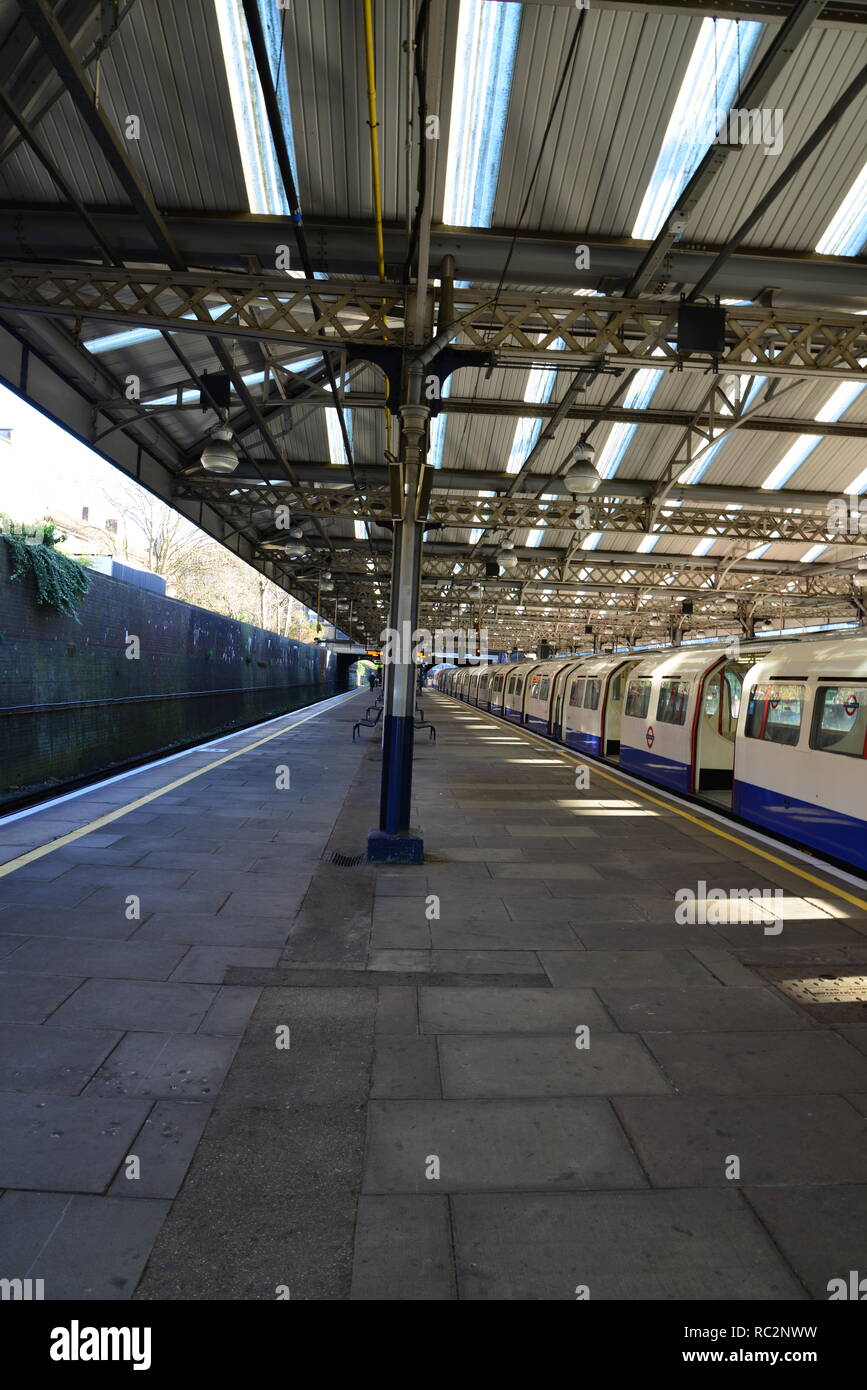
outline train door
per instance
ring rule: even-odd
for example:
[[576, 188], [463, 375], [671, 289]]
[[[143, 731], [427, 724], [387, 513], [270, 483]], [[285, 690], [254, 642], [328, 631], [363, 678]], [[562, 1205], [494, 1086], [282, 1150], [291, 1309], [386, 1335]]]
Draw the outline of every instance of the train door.
[[744, 676], [754, 663], [755, 657], [725, 661], [705, 674], [700, 684], [697, 700], [695, 745], [693, 759], [693, 790], [723, 805], [730, 806], [733, 781], [735, 740]]
[[563, 714], [570, 685], [569, 677], [577, 669], [578, 663], [567, 663], [555, 673], [552, 682], [553, 687], [551, 701], [549, 721], [549, 735], [557, 741], [561, 741], [562, 735]]
[[602, 726], [601, 755], [617, 760], [619, 754], [620, 744], [621, 720], [628, 677], [639, 661], [635, 660], [623, 663], [608, 677]]

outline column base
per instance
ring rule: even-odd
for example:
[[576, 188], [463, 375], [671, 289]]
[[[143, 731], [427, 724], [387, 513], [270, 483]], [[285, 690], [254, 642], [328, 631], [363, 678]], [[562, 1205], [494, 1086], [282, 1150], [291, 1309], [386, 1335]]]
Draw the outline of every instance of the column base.
[[368, 835], [368, 863], [422, 864], [424, 857], [424, 848], [422, 836], [414, 830], [392, 834], [373, 828]]

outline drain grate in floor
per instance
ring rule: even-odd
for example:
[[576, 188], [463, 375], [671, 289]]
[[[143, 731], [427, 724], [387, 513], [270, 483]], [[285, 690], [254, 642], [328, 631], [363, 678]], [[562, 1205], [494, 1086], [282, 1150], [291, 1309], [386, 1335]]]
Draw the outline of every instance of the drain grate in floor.
[[366, 863], [366, 855], [362, 854], [354, 855], [349, 855], [338, 852], [333, 852], [330, 857], [329, 862], [340, 867], [356, 867]]

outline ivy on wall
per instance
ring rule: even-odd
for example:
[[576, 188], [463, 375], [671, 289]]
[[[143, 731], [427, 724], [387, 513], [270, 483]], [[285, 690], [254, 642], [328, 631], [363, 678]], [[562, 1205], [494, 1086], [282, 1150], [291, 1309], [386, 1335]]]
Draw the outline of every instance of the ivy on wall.
[[36, 587], [38, 604], [49, 604], [62, 614], [77, 619], [77, 609], [88, 591], [89, 583], [87, 572], [81, 563], [59, 552], [55, 547], [67, 537], [57, 532], [52, 522], [39, 523], [29, 527], [12, 522], [7, 516], [0, 514], [0, 536], [8, 549], [12, 558], [11, 581], [21, 580], [28, 573], [32, 574]]

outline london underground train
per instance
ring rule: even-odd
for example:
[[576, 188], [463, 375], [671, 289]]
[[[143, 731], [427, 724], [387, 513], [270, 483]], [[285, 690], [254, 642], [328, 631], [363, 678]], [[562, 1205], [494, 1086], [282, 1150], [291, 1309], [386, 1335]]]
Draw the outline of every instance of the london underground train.
[[731, 811], [736, 817], [867, 872], [867, 635], [744, 643], [739, 648], [697, 645], [664, 651], [558, 658], [439, 670], [432, 683], [440, 690], [579, 751], [608, 761], [649, 781]]

